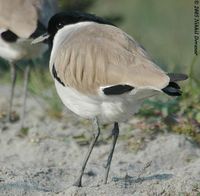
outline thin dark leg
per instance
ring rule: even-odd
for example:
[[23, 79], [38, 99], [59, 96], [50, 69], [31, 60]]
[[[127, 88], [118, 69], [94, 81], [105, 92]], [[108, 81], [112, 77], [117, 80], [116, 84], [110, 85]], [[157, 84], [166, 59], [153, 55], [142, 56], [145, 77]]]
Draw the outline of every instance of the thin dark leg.
[[30, 66], [29, 65], [27, 66], [26, 67], [24, 74], [24, 81], [23, 96], [23, 100], [21, 114], [21, 120], [20, 124], [21, 122], [20, 128], [21, 130], [24, 126], [25, 111], [26, 105], [27, 94], [28, 84], [30, 70]]
[[17, 78], [16, 71], [16, 65], [14, 63], [10, 62], [10, 66], [11, 80], [11, 87], [9, 104], [8, 119], [10, 121], [12, 121], [12, 110], [13, 102], [14, 92], [16, 81], [16, 76]]
[[113, 141], [112, 139], [112, 144], [109, 155], [107, 161], [106, 168], [105, 166], [106, 170], [105, 173], [104, 184], [108, 183], [107, 182], [109, 172], [112, 159], [116, 143], [117, 139], [118, 139], [119, 131], [119, 127], [117, 122], [115, 122], [114, 125], [114, 127], [112, 131]]
[[99, 119], [95, 118], [93, 124], [94, 124], [95, 134], [94, 132], [94, 137], [90, 145], [87, 153], [84, 159], [83, 164], [81, 168], [79, 176], [77, 180], [75, 181], [74, 186], [76, 186], [81, 187], [82, 185], [82, 177], [86, 166], [92, 151], [94, 146], [97, 141], [98, 138], [100, 134], [100, 130], [98, 120]]

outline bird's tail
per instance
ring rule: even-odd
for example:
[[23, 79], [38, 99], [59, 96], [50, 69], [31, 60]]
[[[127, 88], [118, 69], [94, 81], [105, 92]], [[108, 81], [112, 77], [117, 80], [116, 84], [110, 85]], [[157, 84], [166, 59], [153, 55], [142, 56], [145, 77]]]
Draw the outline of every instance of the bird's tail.
[[162, 89], [163, 92], [171, 96], [179, 96], [183, 93], [182, 92], [179, 85], [176, 82], [180, 81], [185, 80], [189, 77], [188, 76], [184, 74], [180, 74], [171, 73], [167, 74], [170, 78], [170, 82], [169, 83], [166, 87]]

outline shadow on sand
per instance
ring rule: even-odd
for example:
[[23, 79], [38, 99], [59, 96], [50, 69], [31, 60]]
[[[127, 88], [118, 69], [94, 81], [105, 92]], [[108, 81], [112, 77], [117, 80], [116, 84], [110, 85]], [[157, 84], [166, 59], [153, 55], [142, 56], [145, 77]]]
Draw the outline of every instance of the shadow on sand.
[[24, 192], [28, 192], [26, 191], [31, 192], [37, 191], [42, 192], [51, 192], [52, 190], [47, 189], [40, 187], [37, 185], [32, 184], [24, 182], [17, 182], [15, 183], [6, 183], [6, 184], [4, 183], [0, 184], [0, 192], [5, 191], [15, 190], [17, 192], [23, 191]]
[[141, 183], [145, 181], [158, 180], [168, 180], [172, 178], [174, 176], [171, 174], [154, 174], [156, 175], [152, 175], [143, 177], [134, 177], [127, 175], [125, 177], [121, 178], [114, 177], [112, 180], [115, 182], [124, 182], [125, 184], [125, 186], [134, 184], [139, 183]]

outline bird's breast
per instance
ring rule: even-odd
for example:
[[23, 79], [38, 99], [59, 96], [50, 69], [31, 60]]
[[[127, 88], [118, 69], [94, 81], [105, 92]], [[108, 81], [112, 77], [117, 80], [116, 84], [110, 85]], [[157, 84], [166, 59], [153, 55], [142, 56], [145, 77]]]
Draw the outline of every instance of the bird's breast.
[[139, 109], [140, 105], [142, 101], [140, 100], [134, 100], [134, 99], [133, 95], [112, 96], [108, 96], [102, 97], [99, 95], [85, 95], [72, 88], [64, 86], [61, 84], [56, 80], [55, 81], [55, 85], [59, 96], [66, 107], [76, 114], [84, 118], [91, 119], [95, 117], [98, 117], [99, 121], [103, 123], [108, 123], [116, 121], [122, 121], [126, 120], [131, 116], [136, 113]]

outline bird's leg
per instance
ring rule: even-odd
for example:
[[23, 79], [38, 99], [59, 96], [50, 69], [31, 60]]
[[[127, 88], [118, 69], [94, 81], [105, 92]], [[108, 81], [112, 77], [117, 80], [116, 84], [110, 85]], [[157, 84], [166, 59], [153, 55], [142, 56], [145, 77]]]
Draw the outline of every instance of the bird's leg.
[[10, 98], [9, 102], [9, 106], [8, 117], [8, 121], [12, 121], [13, 120], [12, 117], [12, 112], [13, 100], [15, 87], [17, 74], [16, 73], [16, 65], [12, 62], [10, 62], [10, 66], [11, 80], [11, 88], [10, 95], [9, 100]]
[[79, 176], [77, 180], [75, 181], [74, 186], [76, 186], [81, 187], [82, 185], [82, 178], [85, 168], [90, 156], [94, 146], [97, 141], [100, 134], [100, 129], [99, 125], [98, 120], [96, 117], [93, 121], [95, 131], [93, 140], [92, 141], [90, 145], [87, 153], [84, 159], [83, 164], [81, 168]]
[[24, 124], [25, 113], [26, 103], [27, 95], [28, 83], [30, 71], [30, 67], [28, 64], [25, 69], [24, 76], [24, 80], [23, 95], [23, 100], [21, 114], [20, 130], [23, 128]]
[[119, 131], [119, 127], [117, 122], [115, 122], [114, 125], [114, 127], [112, 131], [112, 139], [113, 137], [112, 141], [112, 144], [109, 155], [107, 161], [106, 168], [105, 166], [106, 172], [105, 170], [104, 184], [108, 183], [107, 182], [109, 172], [112, 159], [116, 143], [117, 139], [118, 139]]

